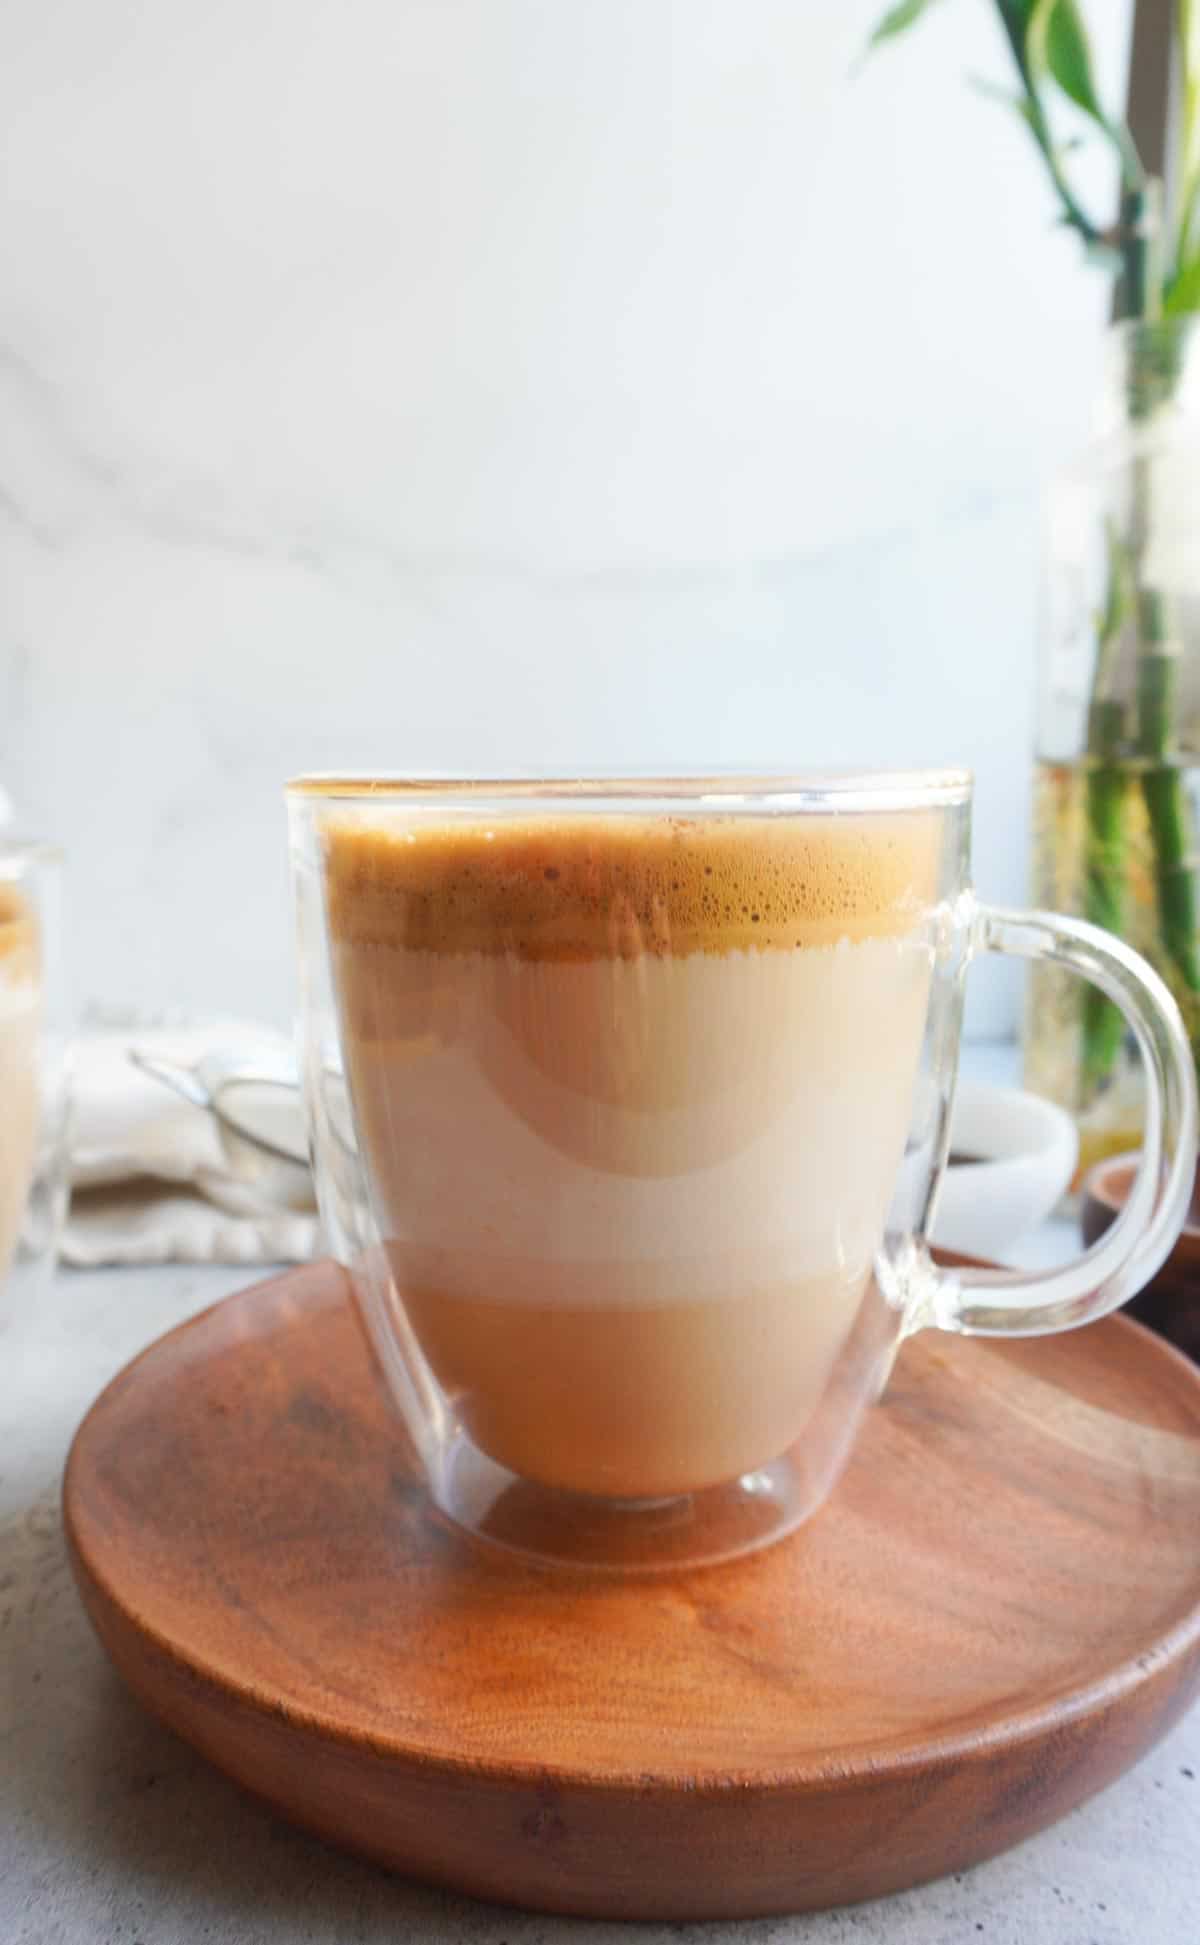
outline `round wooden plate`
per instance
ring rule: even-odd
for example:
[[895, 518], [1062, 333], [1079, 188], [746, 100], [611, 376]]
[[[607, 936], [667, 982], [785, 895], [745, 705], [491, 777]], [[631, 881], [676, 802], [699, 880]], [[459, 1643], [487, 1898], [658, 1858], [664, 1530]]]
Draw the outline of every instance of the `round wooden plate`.
[[327, 1264], [296, 1271], [230, 1299], [162, 1339], [111, 1383], [77, 1433], [65, 1479], [66, 1522], [83, 1599], [114, 1663], [148, 1706], [234, 1777], [313, 1830], [398, 1868], [487, 1897], [569, 1913], [632, 1917], [747, 1915], [861, 1899], [968, 1865], [1036, 1831], [1116, 1776], [1168, 1728], [1200, 1685], [1200, 1378], [1180, 1356], [1125, 1319], [1054, 1339], [1009, 1344], [926, 1335], [910, 1342], [831, 1502], [805, 1529], [771, 1550], [727, 1565], [629, 1582], [536, 1569], [471, 1546], [433, 1515], [378, 1387], [339, 1270]]

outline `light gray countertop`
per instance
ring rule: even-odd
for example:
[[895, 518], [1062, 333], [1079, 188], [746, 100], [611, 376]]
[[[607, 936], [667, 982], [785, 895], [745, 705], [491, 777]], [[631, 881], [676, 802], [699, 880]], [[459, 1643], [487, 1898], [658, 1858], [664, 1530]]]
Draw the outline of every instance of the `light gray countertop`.
[[244, 1270], [175, 1268], [61, 1274], [34, 1308], [7, 1315], [0, 1337], [0, 1945], [350, 1945], [350, 1941], [479, 1941], [479, 1945], [542, 1945], [633, 1936], [649, 1945], [689, 1938], [757, 1945], [880, 1939], [892, 1945], [1002, 1945], [1193, 1945], [1200, 1936], [1200, 1710], [1194, 1710], [1134, 1771], [1065, 1821], [1010, 1854], [962, 1875], [878, 1903], [820, 1916], [701, 1926], [587, 1924], [490, 1908], [387, 1875], [288, 1829], [141, 1712], [112, 1673], [81, 1612], [64, 1554], [58, 1503], [62, 1464], [73, 1429], [96, 1393], [126, 1360], [156, 1335], [249, 1280]]

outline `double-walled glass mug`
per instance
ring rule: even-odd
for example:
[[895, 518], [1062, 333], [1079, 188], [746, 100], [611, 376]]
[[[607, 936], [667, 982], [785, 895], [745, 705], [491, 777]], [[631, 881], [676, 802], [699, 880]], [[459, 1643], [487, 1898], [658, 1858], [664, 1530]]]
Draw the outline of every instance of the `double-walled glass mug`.
[[[1198, 1113], [1191, 1055], [1174, 1002], [1150, 968], [1119, 941], [1075, 920], [991, 909], [977, 901], [969, 880], [970, 777], [942, 772], [833, 778], [484, 782], [309, 778], [288, 788], [303, 990], [302, 1058], [321, 1210], [435, 1505], [462, 1528], [521, 1552], [594, 1566], [641, 1569], [728, 1557], [786, 1534], [825, 1500], [904, 1337], [923, 1328], [1023, 1336], [1100, 1318], [1140, 1287], [1170, 1251], [1192, 1189]], [[925, 1241], [945, 1164], [965, 978], [981, 949], [1059, 961], [1093, 981], [1121, 1008], [1145, 1061], [1148, 1106], [1141, 1171], [1121, 1219], [1084, 1258], [1041, 1274], [935, 1266]]]

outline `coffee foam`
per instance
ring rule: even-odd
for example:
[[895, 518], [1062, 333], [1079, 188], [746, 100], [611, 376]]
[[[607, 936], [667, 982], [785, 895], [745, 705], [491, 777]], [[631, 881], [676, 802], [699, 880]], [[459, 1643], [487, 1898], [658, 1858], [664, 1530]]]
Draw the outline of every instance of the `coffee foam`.
[[330, 931], [343, 944], [387, 945], [442, 953], [507, 951], [528, 959], [577, 959], [814, 946], [902, 933], [915, 925], [937, 896], [941, 819], [927, 810], [891, 814], [683, 817], [552, 817], [398, 827], [338, 815], [322, 827]]

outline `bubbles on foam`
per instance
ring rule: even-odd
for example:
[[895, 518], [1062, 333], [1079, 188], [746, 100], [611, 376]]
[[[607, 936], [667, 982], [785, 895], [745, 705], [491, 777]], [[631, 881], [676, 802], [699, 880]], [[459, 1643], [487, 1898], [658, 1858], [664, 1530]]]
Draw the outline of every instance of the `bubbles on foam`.
[[323, 828], [330, 923], [337, 937], [434, 950], [512, 951], [526, 957], [617, 956], [793, 947], [904, 929], [936, 898], [941, 822], [936, 812], [674, 819], [578, 816], [411, 828], [331, 817]]

